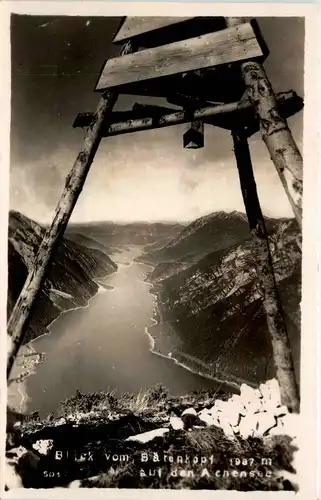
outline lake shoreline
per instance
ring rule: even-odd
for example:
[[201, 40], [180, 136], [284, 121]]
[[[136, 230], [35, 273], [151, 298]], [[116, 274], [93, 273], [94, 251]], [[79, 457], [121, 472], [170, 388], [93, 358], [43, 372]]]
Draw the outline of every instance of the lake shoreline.
[[[144, 281], [149, 285], [149, 292], [154, 298], [154, 307], [153, 316], [151, 320], [153, 323], [145, 328], [145, 332], [149, 339], [150, 343], [150, 350], [153, 354], [167, 359], [172, 361], [177, 365], [192, 373], [208, 380], [216, 382], [219, 386], [224, 388], [229, 391], [234, 391], [239, 392], [241, 383], [246, 382], [242, 380], [233, 381], [221, 378], [205, 371], [207, 367], [206, 363], [194, 358], [192, 364], [187, 355], [182, 352], [176, 351], [175, 345], [169, 345], [166, 349], [162, 349], [162, 339], [156, 335], [151, 333], [157, 331], [157, 327], [161, 328], [164, 323], [162, 321], [162, 308], [153, 284], [148, 280], [148, 273], [145, 273]], [[144, 263], [144, 265], [154, 269], [153, 265]], [[143, 262], [137, 262], [141, 264]], [[180, 357], [184, 359], [179, 359]]]
[[[93, 309], [98, 306], [91, 302], [102, 293], [104, 296], [106, 291], [115, 291], [115, 299], [112, 299], [111, 305], [114, 300], [122, 307], [122, 296], [121, 294], [122, 288], [117, 285], [111, 286], [108, 282], [104, 284], [103, 280], [112, 278], [111, 281], [113, 284], [117, 283], [114, 278], [119, 275], [122, 276], [124, 272], [127, 273], [126, 269], [128, 270], [133, 269], [134, 266], [138, 266], [137, 284], [134, 280], [131, 283], [131, 287], [135, 290], [136, 286], [141, 286], [147, 291], [145, 292], [150, 298], [149, 300], [151, 309], [150, 310], [149, 315], [144, 322], [140, 324], [140, 328], [142, 337], [147, 337], [148, 341], [146, 347], [147, 351], [153, 355], [168, 361], [170, 366], [176, 365], [178, 369], [183, 369], [183, 372], [190, 373], [190, 376], [185, 376], [178, 373], [175, 380], [180, 382], [176, 382], [172, 388], [169, 380], [168, 373], [165, 377], [161, 371], [158, 378], [151, 383], [154, 384], [159, 382], [169, 386], [169, 390], [174, 394], [177, 393], [177, 386], [182, 386], [181, 390], [187, 393], [190, 391], [199, 390], [203, 388], [209, 387], [209, 382], [212, 381], [214, 390], [220, 390], [228, 392], [238, 392], [239, 386], [227, 380], [221, 380], [208, 374], [200, 365], [196, 365], [185, 359], [179, 356], [176, 352], [171, 355], [173, 349], [163, 350], [162, 345], [159, 341], [158, 336], [154, 336], [153, 327], [161, 326], [161, 322], [156, 320], [160, 319], [158, 299], [152, 288], [153, 288], [152, 284], [148, 282], [147, 278], [148, 274], [153, 268], [153, 266], [132, 260], [130, 263], [127, 258], [123, 260], [127, 253], [118, 255], [119, 260], [117, 263], [117, 271], [107, 275], [105, 278], [101, 277], [93, 279], [98, 286], [97, 292], [88, 299], [86, 304], [64, 310], [53, 320], [49, 323], [44, 334], [32, 340], [28, 343], [28, 350], [32, 349], [34, 356], [41, 356], [43, 350], [45, 357], [31, 364], [29, 372], [22, 383], [16, 385], [16, 392], [19, 393], [20, 401], [20, 408], [24, 403], [25, 409], [23, 410], [31, 412], [36, 408], [38, 408], [38, 397], [42, 400], [40, 395], [35, 398], [34, 386], [34, 381], [31, 382], [33, 389], [28, 388], [29, 381], [31, 375], [37, 374], [37, 368], [44, 363], [44, 361], [48, 359], [47, 354], [51, 360], [51, 366], [55, 362], [55, 348], [54, 345], [59, 345], [59, 335], [56, 342], [54, 337], [48, 344], [46, 340], [42, 348], [40, 346], [37, 353], [35, 341], [50, 336], [58, 332], [60, 327], [58, 327], [53, 331], [53, 327], [57, 321], [62, 319], [65, 314], [88, 308], [93, 304]], [[123, 381], [120, 373], [120, 379], [116, 378], [111, 374], [110, 385], [118, 390], [120, 394], [125, 390], [123, 387], [132, 384], [125, 379]], [[93, 392], [101, 390], [98, 383], [91, 388], [84, 388], [82, 392], [87, 393]], [[200, 378], [200, 380], [195, 382], [191, 379], [191, 386], [195, 386], [195, 388], [188, 389], [189, 382], [187, 382], [192, 375]], [[100, 342], [93, 339], [93, 347], [95, 350]], [[153, 361], [148, 361], [147, 366], [149, 365], [149, 370], [153, 365]], [[140, 387], [148, 386], [148, 378]], [[44, 347], [50, 345], [50, 342], [52, 343], [54, 350]], [[40, 379], [39, 378], [35, 386], [41, 387]], [[72, 395], [74, 390], [71, 385], [70, 392], [70, 396]], [[108, 364], [108, 355], [104, 360]], [[113, 368], [109, 362], [109, 371]], [[139, 392], [139, 388], [136, 388], [133, 392]], [[107, 315], [107, 320], [106, 327], [108, 324], [109, 318]], [[160, 366], [157, 361], [154, 366]], [[174, 368], [169, 368], [169, 374], [173, 369]], [[133, 277], [137, 272], [133, 270]], [[106, 303], [110, 304], [110, 299], [108, 299]], [[171, 331], [169, 328], [169, 338], [171, 335]], [[71, 361], [70, 367], [74, 366]], [[67, 338], [69, 338], [68, 330], [67, 332]], [[43, 374], [42, 368], [39, 372]], [[123, 303], [125, 308], [127, 303]], [[88, 313], [88, 318], [90, 318], [90, 313]], [[90, 328], [95, 326], [90, 324]], [[187, 385], [187, 390], [183, 387]], [[116, 298], [119, 296], [121, 301]], [[163, 377], [166, 381], [162, 382]], [[59, 405], [58, 400], [55, 404]], [[135, 320], [129, 320], [130, 323]], [[63, 396], [61, 400], [66, 399]], [[45, 403], [49, 406], [50, 406], [50, 403]], [[204, 379], [204, 387], [202, 381]], [[89, 356], [88, 360], [90, 360], [90, 353]], [[121, 285], [122, 287], [122, 281], [120, 281]], [[57, 370], [59, 370], [58, 365], [57, 366]], [[72, 379], [74, 376], [72, 373]], [[115, 260], [117, 261], [117, 256]], [[125, 286], [127, 286], [125, 281]], [[71, 344], [76, 346], [76, 344]]]
[[[52, 334], [50, 328], [65, 314], [81, 309], [85, 309], [90, 306], [90, 303], [98, 294], [113, 290], [113, 287], [108, 285], [104, 286], [97, 282], [108, 278], [108, 277], [117, 272], [117, 268], [113, 273], [109, 273], [106, 275], [93, 278], [91, 279], [98, 287], [96, 292], [92, 296], [88, 298], [85, 304], [74, 307], [67, 308], [59, 312], [56, 317], [47, 324], [43, 333], [23, 345], [22, 348], [29, 350], [28, 357], [30, 356], [30, 362], [18, 368], [19, 364], [16, 364], [17, 373], [15, 373], [15, 379], [23, 375], [23, 379], [18, 382], [13, 381], [8, 388], [8, 399], [10, 396], [13, 400], [13, 408], [21, 413], [27, 413], [28, 402], [30, 398], [27, 393], [25, 381], [32, 375], [35, 374], [38, 366], [46, 361], [46, 353], [42, 353], [37, 351], [32, 344], [39, 339]], [[24, 354], [17, 356], [17, 359], [24, 358]]]

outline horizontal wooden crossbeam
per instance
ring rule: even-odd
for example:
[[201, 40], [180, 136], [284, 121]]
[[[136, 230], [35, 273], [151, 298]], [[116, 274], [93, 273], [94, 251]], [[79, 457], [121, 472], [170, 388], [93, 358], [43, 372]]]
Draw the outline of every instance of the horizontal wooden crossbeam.
[[250, 22], [236, 26], [200, 36], [140, 51], [133, 54], [118, 57], [108, 60], [97, 83], [96, 90], [100, 91], [113, 88], [119, 88], [127, 84], [146, 81], [206, 68], [211, 68], [237, 62], [249, 60], [262, 60], [266, 57], [265, 46], [255, 32], [254, 25]]
[[[217, 115], [207, 118], [206, 123], [228, 130], [232, 130], [242, 121], [243, 126], [248, 138], [259, 130], [259, 121], [255, 114], [254, 110], [251, 107], [243, 111], [242, 115], [237, 116], [223, 115]], [[277, 102], [281, 117], [286, 119], [302, 110], [304, 104], [302, 98], [297, 95], [295, 91], [291, 90], [292, 91], [282, 92], [277, 94]]]
[[[118, 111], [112, 112], [109, 121], [110, 124], [139, 118], [145, 118], [150, 116], [154, 116], [159, 117], [163, 115], [173, 113], [177, 111], [176, 109], [160, 106], [141, 104], [135, 103], [131, 110], [122, 111]], [[93, 117], [93, 113], [89, 112], [79, 113], [76, 118], [73, 124], [73, 128], [85, 128], [90, 124]]]
[[[240, 124], [241, 121], [247, 130], [248, 136], [258, 131], [259, 127], [259, 123], [255, 116], [254, 109], [249, 101], [247, 99], [240, 101], [226, 104], [210, 105], [193, 110], [179, 111], [160, 106], [135, 104], [132, 110], [127, 111], [113, 112], [109, 121], [103, 130], [103, 136], [109, 136], [135, 132], [136, 131], [160, 128], [190, 122], [194, 119], [201, 120], [206, 123], [231, 130], [235, 127], [235, 123]], [[280, 113], [285, 119], [300, 111], [303, 107], [303, 99], [298, 96], [292, 89], [291, 91], [279, 93], [277, 97]], [[84, 128], [89, 127], [94, 117], [94, 113], [80, 113], [76, 118], [73, 125], [74, 128]]]
[[[123, 133], [127, 133], [140, 130], [144, 130], [165, 127], [182, 123], [186, 123], [196, 119], [200, 119], [204, 120], [210, 116], [228, 113], [234, 113], [240, 110], [249, 108], [252, 105], [247, 101], [243, 102], [236, 102], [197, 109], [192, 112], [188, 111], [175, 111], [168, 114], [160, 114], [156, 112], [158, 106], [146, 106], [146, 110], [148, 114], [144, 112], [144, 116], [137, 118], [131, 118], [124, 121], [116, 122], [109, 121], [104, 132], [104, 136], [117, 135]], [[80, 113], [77, 117], [72, 127], [85, 127], [90, 126], [93, 113]], [[124, 112], [127, 116], [129, 112]], [[143, 110], [145, 106], [141, 105]], [[151, 108], [154, 108], [152, 112]]]

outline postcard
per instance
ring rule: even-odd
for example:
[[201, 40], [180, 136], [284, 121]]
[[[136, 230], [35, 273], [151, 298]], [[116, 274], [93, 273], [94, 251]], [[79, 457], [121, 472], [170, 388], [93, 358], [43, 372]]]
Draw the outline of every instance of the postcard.
[[3, 199], [1, 203], [3, 283], [1, 292], [3, 343], [3, 415], [2, 498], [70, 498], [88, 495], [127, 498], [172, 495], [241, 495], [260, 492], [280, 498], [316, 498], [316, 460], [317, 214], [317, 61], [316, 8], [308, 5], [247, 5], [162, 3], [52, 2], [4, 2], [2, 63], [3, 109]]

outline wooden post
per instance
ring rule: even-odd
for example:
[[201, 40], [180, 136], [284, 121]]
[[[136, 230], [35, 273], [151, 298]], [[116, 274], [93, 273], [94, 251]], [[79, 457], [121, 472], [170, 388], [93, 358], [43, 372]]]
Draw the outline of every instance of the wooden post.
[[264, 294], [263, 305], [266, 313], [268, 329], [270, 333], [277, 378], [280, 388], [282, 403], [294, 412], [299, 412], [299, 395], [295, 377], [294, 368], [290, 346], [283, 317], [282, 309], [278, 294], [269, 246], [267, 233], [257, 193], [247, 138], [243, 129], [232, 131], [234, 146], [234, 151], [239, 174], [242, 193], [256, 255], [258, 277]]
[[[260, 124], [260, 130], [263, 138], [287, 195], [296, 219], [302, 231], [302, 206], [303, 184], [303, 160], [298, 148], [288, 127], [286, 119], [281, 116], [279, 110], [275, 94], [262, 65], [256, 62], [246, 62], [241, 65], [243, 78], [248, 91], [248, 97], [255, 108]], [[244, 23], [245, 18], [227, 17], [225, 19], [227, 27], [231, 27]]]
[[[9, 379], [14, 360], [22, 343], [31, 313], [37, 296], [45, 280], [53, 254], [64, 232], [78, 198], [81, 192], [91, 165], [101, 140], [104, 125], [118, 98], [118, 93], [107, 91], [102, 94], [95, 114], [86, 134], [83, 148], [78, 155], [73, 167], [66, 179], [65, 187], [58, 203], [52, 223], [46, 232], [36, 255], [33, 267], [28, 276], [8, 322], [8, 333], [12, 338], [12, 346], [8, 353], [7, 370], [7, 379]], [[129, 41], [123, 48], [121, 53], [126, 54], [132, 52], [132, 47]]]
[[242, 70], [245, 83], [248, 89], [248, 96], [256, 110], [257, 115], [259, 119], [261, 134], [273, 161], [291, 205], [294, 214], [302, 231], [302, 205], [303, 183], [303, 161], [301, 155], [289, 129], [286, 121], [280, 114], [278, 107], [277, 100], [270, 83], [266, 75], [262, 65], [255, 62], [251, 62], [242, 64]]

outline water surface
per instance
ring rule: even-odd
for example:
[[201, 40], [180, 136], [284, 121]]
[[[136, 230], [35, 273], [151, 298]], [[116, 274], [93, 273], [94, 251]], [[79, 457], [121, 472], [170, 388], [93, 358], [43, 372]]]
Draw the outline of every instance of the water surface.
[[116, 389], [119, 395], [124, 391], [137, 392], [160, 383], [164, 384], [174, 395], [208, 387], [216, 387], [216, 382], [197, 375], [176, 364], [172, 360], [150, 353], [150, 340], [144, 329], [152, 324], [155, 297], [149, 292], [150, 285], [144, 281], [146, 272], [150, 271], [150, 267], [132, 260], [141, 253], [140, 247], [131, 247], [112, 257], [119, 266], [117, 272], [102, 281], [113, 288], [108, 290], [102, 290], [92, 299], [87, 307], [66, 312], [53, 322], [50, 328], [50, 333], [34, 340], [31, 345], [39, 352], [45, 352], [47, 359], [37, 367], [36, 372], [27, 379], [26, 388], [29, 399], [28, 410], [38, 410], [43, 414], [53, 411], [59, 406], [60, 401], [74, 394], [77, 388], [82, 392], [104, 391]]

